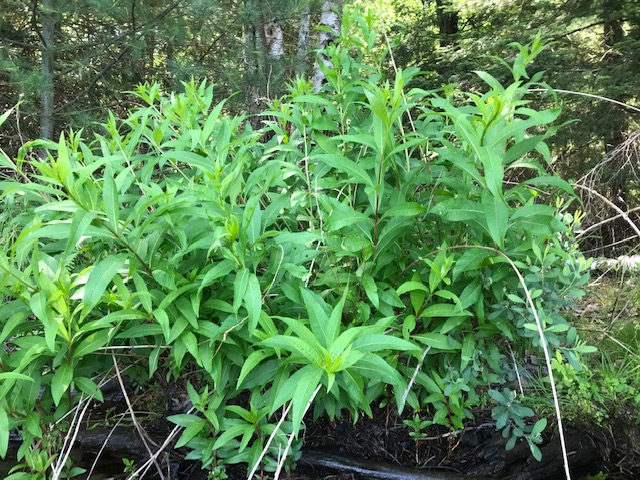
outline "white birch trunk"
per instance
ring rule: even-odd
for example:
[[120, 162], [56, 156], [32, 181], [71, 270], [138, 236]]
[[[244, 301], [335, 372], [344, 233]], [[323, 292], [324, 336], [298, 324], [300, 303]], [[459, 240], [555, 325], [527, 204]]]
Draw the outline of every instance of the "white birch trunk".
[[265, 47], [265, 52], [270, 59], [278, 60], [284, 58], [284, 37], [282, 28], [279, 20], [273, 20], [265, 23], [263, 27], [264, 31]]
[[307, 68], [307, 59], [309, 39], [310, 29], [311, 7], [308, 2], [301, 13], [300, 21], [300, 25], [298, 37], [298, 42], [296, 56], [296, 63], [295, 70], [296, 76], [301, 77], [305, 76]]
[[[326, 48], [337, 36], [340, 30], [343, 0], [326, 0], [323, 2], [320, 23], [320, 27], [329, 27], [329, 31], [324, 30], [320, 31], [319, 38], [319, 49]], [[320, 61], [327, 67], [332, 67], [330, 60], [325, 56], [320, 54], [316, 60], [313, 79], [313, 90], [318, 93], [324, 83], [325, 77], [320, 67]]]

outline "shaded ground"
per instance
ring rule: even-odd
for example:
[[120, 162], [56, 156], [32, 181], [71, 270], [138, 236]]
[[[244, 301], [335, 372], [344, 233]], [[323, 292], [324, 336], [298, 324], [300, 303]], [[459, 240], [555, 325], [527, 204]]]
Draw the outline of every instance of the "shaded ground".
[[[374, 418], [361, 420], [355, 425], [347, 421], [334, 424], [323, 420], [310, 424], [305, 434], [305, 445], [295, 473], [281, 477], [296, 480], [322, 479], [329, 480], [383, 479], [390, 480], [452, 480], [461, 478], [494, 479], [499, 478], [525, 480], [564, 478], [564, 473], [558, 438], [554, 436], [547, 438], [542, 446], [543, 460], [539, 463], [531, 455], [526, 444], [522, 441], [509, 453], [504, 448], [506, 441], [492, 426], [488, 415], [478, 415], [478, 423], [455, 435], [435, 431], [429, 432], [430, 437], [417, 443], [409, 437], [410, 429], [396, 416], [382, 410], [375, 412]], [[573, 479], [578, 479], [603, 472], [607, 479], [640, 479], [640, 428], [633, 422], [620, 419], [612, 422], [608, 431], [601, 429], [587, 430], [568, 427], [566, 436]], [[91, 479], [124, 479], [122, 458], [134, 459], [139, 463], [146, 455], [144, 446], [132, 426], [114, 429], [102, 427], [80, 433], [77, 443], [78, 461], [88, 467], [101, 449], [101, 460]], [[164, 470], [173, 472], [176, 479], [205, 480], [207, 476], [197, 463], [184, 461], [185, 449], [171, 452], [162, 462]], [[229, 479], [246, 479], [246, 470], [231, 465], [228, 469]], [[148, 434], [159, 444], [163, 440], [160, 430], [149, 429]], [[151, 474], [142, 478], [158, 478]]]

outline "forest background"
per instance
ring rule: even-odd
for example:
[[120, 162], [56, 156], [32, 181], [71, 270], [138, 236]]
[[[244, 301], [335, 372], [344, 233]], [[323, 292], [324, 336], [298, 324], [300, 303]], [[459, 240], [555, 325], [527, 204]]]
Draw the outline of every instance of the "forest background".
[[[343, 7], [342, 1], [284, 0], [132, 0], [123, 2], [111, 0], [45, 0], [41, 1], [0, 0], [0, 107], [4, 111], [20, 103], [18, 114], [3, 125], [0, 141], [9, 155], [33, 138], [55, 138], [66, 128], [90, 128], [93, 121], [102, 120], [107, 108], [122, 114], [136, 99], [127, 93], [138, 83], [159, 83], [165, 90], [180, 90], [182, 81], [207, 79], [215, 85], [216, 101], [234, 95], [226, 105], [230, 112], [260, 113], [268, 101], [285, 93], [285, 85], [297, 75], [314, 75], [314, 49], [318, 48], [321, 12]], [[626, 211], [637, 207], [637, 181], [634, 164], [637, 159], [637, 109], [633, 109], [640, 83], [640, 4], [626, 0], [490, 0], [385, 0], [375, 2], [375, 8], [394, 48], [397, 68], [415, 66], [430, 73], [418, 86], [431, 89], [454, 83], [471, 90], [479, 81], [472, 71], [485, 70], [503, 81], [508, 72], [495, 57], [508, 59], [515, 53], [506, 46], [515, 41], [526, 44], [539, 32], [551, 45], [537, 61], [536, 69], [546, 71], [545, 80], [560, 92], [564, 120], [579, 120], [561, 129], [552, 141], [553, 168], [565, 178], [579, 179], [587, 174], [597, 190]], [[597, 254], [610, 254], [612, 249], [626, 248], [634, 236], [621, 220], [615, 229], [609, 222], [604, 230], [590, 232], [595, 235], [585, 249]], [[593, 218], [611, 213], [594, 204]], [[371, 1], [347, 1], [345, 7], [369, 5]], [[621, 103], [603, 101], [598, 95]], [[390, 62], [382, 68], [392, 69]]]

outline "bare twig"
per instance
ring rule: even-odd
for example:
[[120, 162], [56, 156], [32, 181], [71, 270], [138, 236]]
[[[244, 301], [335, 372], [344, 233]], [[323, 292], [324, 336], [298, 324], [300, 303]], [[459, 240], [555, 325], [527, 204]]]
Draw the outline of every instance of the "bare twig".
[[600, 250], [600, 251], [604, 249], [618, 245], [635, 239], [640, 238], [638, 235], [632, 235], [634, 236], [627, 237], [621, 240], [602, 246], [595, 248], [594, 248], [587, 250], [582, 250], [581, 248], [581, 252], [586, 255], [586, 254]]
[[166, 480], [160, 465], [157, 461], [146, 439], [146, 433], [137, 420], [134, 410], [123, 382], [115, 356], [112, 353], [112, 358], [117, 378], [131, 417], [132, 421], [150, 457], [151, 457], [161, 480]]
[[[606, 97], [598, 95], [581, 92], [560, 89], [554, 88], [553, 91], [561, 93], [572, 94], [574, 95], [587, 97], [610, 102], [630, 109], [640, 113], [640, 108], [634, 106], [626, 103], [622, 102]], [[539, 88], [537, 89], [532, 89], [529, 91], [536, 92], [548, 92], [548, 89]]]
[[85, 400], [85, 404], [79, 415], [77, 413], [79, 410], [79, 405], [74, 409], [76, 413], [74, 415], [71, 425], [72, 432], [71, 436], [67, 435], [64, 442], [61, 454], [58, 458], [53, 468], [52, 480], [59, 480], [66, 463], [78, 434], [82, 420], [91, 402]]
[[422, 437], [414, 439], [417, 441], [432, 441], [459, 435], [460, 434], [469, 431], [477, 430], [485, 428], [495, 427], [495, 422], [491, 422], [487, 423], [484, 423], [477, 426], [458, 430], [445, 433], [440, 435], [428, 437]]
[[583, 185], [577, 184], [573, 186], [584, 190], [595, 196], [608, 205], [613, 209], [620, 214], [620, 215], [631, 227], [638, 236], [640, 236], [640, 230], [638, 227], [623, 210], [608, 199], [596, 191], [589, 187]]
[[262, 460], [266, 454], [271, 444], [279, 430], [287, 415], [292, 405], [292, 402], [288, 402], [290, 403], [284, 408], [280, 419], [276, 425], [274, 429], [260, 455], [256, 461], [251, 471], [247, 476], [247, 480], [250, 480], [256, 472]]
[[629, 354], [639, 360], [640, 360], [640, 355], [625, 345], [616, 338], [610, 334], [605, 330], [598, 329], [582, 328], [577, 328], [577, 330], [582, 331], [586, 331], [591, 332], [600, 333], [606, 336], [610, 340], [615, 343], [619, 346]]
[[403, 395], [402, 404], [404, 406], [406, 402], [409, 393], [414, 383], [427, 355], [431, 348], [431, 346], [427, 346], [427, 347], [424, 351], [420, 362], [417, 364], [411, 379]]
[[520, 390], [521, 395], [524, 396], [524, 391], [522, 382], [515, 356], [513, 351], [509, 342], [507, 342], [507, 345], [512, 359], [517, 380]]
[[[128, 476], [126, 480], [134, 480], [138, 478], [142, 475], [149, 469], [152, 464], [156, 462], [157, 457], [164, 451], [183, 427], [176, 425], [169, 434], [165, 440], [155, 453], [144, 463], [135, 471]], [[186, 413], [189, 414], [193, 413], [195, 411], [195, 407], [192, 406]]]
[[605, 219], [586, 228], [575, 235], [575, 238], [578, 239], [591, 231], [596, 229], [605, 224], [615, 220], [622, 217], [626, 214], [627, 215], [630, 213], [640, 210], [640, 207], [635, 207], [625, 212]]
[[[294, 428], [289, 436], [287, 444], [282, 454], [276, 470], [274, 474], [274, 480], [278, 480], [285, 462], [294, 437], [295, 437], [296, 429]], [[321, 382], [316, 388], [308, 402], [306, 406], [302, 415], [303, 419], [306, 413], [310, 407], [323, 384]]]
[[95, 469], [99, 460], [111, 437], [115, 431], [122, 421], [124, 417], [121, 415], [116, 424], [112, 427], [107, 436], [101, 447], [96, 455], [94, 460], [88, 473], [86, 478], [89, 480]]

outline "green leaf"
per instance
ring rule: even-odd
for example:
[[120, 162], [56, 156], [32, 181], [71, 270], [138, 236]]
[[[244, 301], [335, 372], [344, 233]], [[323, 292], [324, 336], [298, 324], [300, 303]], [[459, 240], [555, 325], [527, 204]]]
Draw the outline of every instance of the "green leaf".
[[481, 147], [480, 152], [480, 156], [484, 169], [484, 173], [487, 187], [494, 197], [502, 200], [502, 184], [504, 176], [504, 171], [501, 157], [496, 153], [490, 150], [486, 147]]
[[461, 361], [460, 372], [462, 372], [473, 359], [475, 350], [475, 340], [473, 334], [467, 334], [464, 339], [462, 347], [461, 356]]
[[412, 338], [425, 344], [430, 347], [442, 350], [457, 350], [461, 348], [460, 343], [454, 340], [448, 336], [440, 333], [428, 332], [423, 334], [413, 335]]
[[20, 373], [14, 372], [3, 372], [1, 373], [0, 374], [0, 380], [24, 380], [32, 382], [35, 381], [31, 377]]
[[47, 296], [44, 291], [40, 291], [30, 297], [29, 305], [36, 317], [40, 320], [44, 327], [45, 331], [45, 338], [47, 346], [51, 351], [55, 351], [55, 341], [59, 325], [57, 319], [52, 316], [52, 313], [47, 304]]
[[449, 317], [443, 325], [438, 329], [439, 333], [445, 334], [451, 331], [466, 322], [467, 317], [463, 315], [453, 316]]
[[103, 332], [99, 332], [88, 336], [82, 340], [75, 350], [74, 353], [74, 357], [79, 358], [92, 353], [98, 350], [104, 346], [108, 343], [108, 336]]
[[[205, 420], [194, 415], [188, 415], [194, 419], [187, 425], [185, 429], [182, 433], [175, 446], [175, 448], [179, 448], [185, 445], [192, 439], [198, 435], [207, 425], [207, 423]], [[179, 423], [175, 420], [177, 416], [171, 416], [166, 418], [174, 423]]]
[[241, 306], [247, 290], [249, 283], [250, 273], [247, 268], [243, 268], [237, 273], [234, 285], [234, 292], [233, 309], [235, 314], [237, 314]]
[[312, 345], [297, 337], [290, 337], [279, 335], [264, 340], [259, 344], [277, 349], [283, 349], [295, 353], [301, 354], [309, 363], [319, 367], [324, 364], [324, 354], [314, 345]]
[[531, 432], [531, 436], [535, 437], [539, 436], [546, 427], [547, 425], [547, 419], [545, 418], [540, 418], [534, 425]]
[[397, 385], [402, 384], [402, 379], [397, 370], [387, 363], [384, 359], [377, 355], [372, 353], [366, 353], [352, 368], [366, 379], [382, 381], [386, 384]]
[[313, 400], [314, 393], [320, 382], [324, 371], [318, 368], [309, 368], [298, 380], [293, 400], [292, 417], [293, 431], [297, 433], [299, 431], [303, 418], [305, 412]]
[[333, 309], [329, 317], [329, 321], [326, 329], [327, 337], [327, 343], [326, 347], [328, 348], [335, 342], [339, 335], [342, 323], [342, 315], [348, 292], [348, 288], [347, 290], [346, 287], [342, 297]]
[[382, 215], [381, 220], [387, 217], [394, 217], [398, 216], [411, 217], [419, 215], [425, 213], [427, 210], [427, 208], [415, 202], [408, 202], [398, 205], [394, 206], [389, 209]]
[[537, 147], [539, 143], [543, 141], [545, 137], [544, 135], [534, 135], [523, 140], [515, 144], [509, 148], [505, 154], [504, 159], [504, 163], [508, 164], [522, 157], [527, 154], [533, 150]]
[[508, 224], [510, 209], [502, 197], [489, 194], [486, 191], [483, 195], [484, 219], [484, 224], [486, 224], [487, 230], [497, 247], [504, 250], [504, 238], [508, 228]]
[[10, 428], [9, 427], [9, 421], [8, 416], [6, 412], [3, 408], [0, 408], [0, 457], [5, 460], [8, 449]]
[[394, 351], [410, 351], [421, 352], [421, 348], [414, 344], [403, 339], [383, 334], [371, 334], [367, 335], [361, 336], [354, 341], [352, 345], [353, 349], [363, 352]]
[[378, 293], [378, 289], [374, 279], [369, 274], [365, 274], [362, 278], [362, 285], [368, 298], [371, 302], [375, 308], [379, 308], [379, 302], [380, 304]]
[[38, 438], [42, 438], [43, 434], [40, 424], [40, 420], [41, 420], [40, 416], [37, 412], [33, 411], [27, 414], [25, 421], [25, 427], [28, 432], [32, 435]]
[[[161, 328], [163, 334], [166, 342], [169, 343], [171, 336], [171, 326], [169, 317], [165, 310], [161, 309], [156, 309], [153, 313], [153, 317]], [[140, 325], [139, 327], [144, 327], [144, 325]]]
[[440, 216], [445, 220], [450, 221], [463, 221], [478, 220], [483, 218], [485, 214], [485, 210], [482, 204], [474, 201], [458, 198], [454, 198], [440, 202], [433, 207], [431, 211]]
[[544, 186], [548, 186], [555, 187], [560, 189], [571, 196], [577, 198], [577, 196], [571, 185], [564, 180], [558, 177], [552, 176], [543, 176], [537, 177], [525, 181], [521, 183], [521, 185]]
[[395, 241], [409, 230], [412, 224], [411, 219], [404, 217], [391, 217], [381, 230], [376, 248], [375, 258], [377, 258], [398, 243]]
[[424, 285], [420, 282], [416, 281], [408, 281], [399, 286], [396, 292], [399, 295], [409, 292], [414, 291], [423, 291], [429, 293], [429, 288]]
[[65, 254], [69, 254], [78, 244], [95, 217], [95, 212], [87, 211], [79, 208], [73, 215], [70, 228], [68, 234], [67, 242], [65, 250]]
[[207, 271], [202, 280], [200, 286], [198, 290], [199, 294], [206, 287], [212, 284], [217, 279], [225, 276], [235, 269], [235, 264], [232, 260], [226, 259], [219, 262], [214, 266]]
[[115, 255], [111, 255], [106, 258], [93, 267], [89, 274], [87, 282], [84, 288], [84, 295], [83, 314], [86, 316], [99, 302], [107, 287], [114, 277], [125, 265], [127, 258], [127, 254], [119, 254]]
[[136, 289], [136, 297], [140, 302], [145, 311], [150, 314], [153, 309], [152, 301], [152, 297], [144, 280], [141, 276], [139, 272], [134, 271], [132, 275]]
[[[482, 283], [479, 277], [476, 278], [468, 284], [460, 295], [460, 302], [463, 309], [465, 309], [476, 303], [481, 298], [482, 290]], [[476, 311], [477, 314], [477, 308]]]
[[103, 196], [105, 212], [108, 220], [116, 234], [119, 234], [119, 210], [120, 204], [118, 198], [118, 192], [114, 177], [113, 178], [114, 173], [111, 165], [107, 163], [103, 177]]
[[53, 401], [56, 406], [58, 405], [63, 395], [68, 389], [73, 379], [73, 366], [68, 363], [63, 363], [56, 371], [51, 382], [51, 392]]
[[262, 295], [259, 281], [256, 275], [250, 272], [247, 287], [244, 297], [244, 303], [249, 316], [248, 331], [249, 335], [253, 335], [258, 323], [260, 317], [262, 306]]
[[420, 317], [427, 318], [438, 317], [467, 316], [471, 316], [472, 314], [466, 310], [460, 311], [456, 305], [447, 303], [440, 303], [431, 305], [423, 310]]
[[374, 189], [374, 184], [369, 174], [359, 165], [345, 156], [338, 154], [318, 154], [313, 157], [319, 161], [322, 162], [339, 171], [347, 174], [346, 178], [348, 182], [360, 183], [364, 184]]
[[542, 454], [538, 446], [536, 445], [531, 441], [528, 442], [533, 458], [534, 457], [538, 462], [541, 462], [542, 458]]
[[73, 379], [74, 385], [87, 396], [95, 397], [98, 401], [103, 402], [103, 395], [98, 385], [94, 381], [89, 378], [85, 377], [77, 377]]
[[273, 355], [273, 353], [264, 349], [260, 349], [252, 352], [244, 361], [237, 381], [236, 387], [238, 390], [240, 386], [245, 377], [258, 365], [265, 359]]
[[315, 336], [323, 346], [328, 347], [335, 338], [335, 326], [332, 328], [330, 321], [325, 309], [327, 307], [324, 301], [309, 290], [305, 288], [301, 288], [301, 293], [309, 319], [309, 325], [312, 331]]
[[500, 94], [504, 92], [504, 88], [495, 77], [488, 73], [483, 71], [473, 71], [477, 75], [495, 91], [495, 93]]
[[179, 339], [183, 343], [187, 350], [198, 364], [203, 367], [198, 347], [198, 341], [195, 335], [191, 331], [183, 332]]
[[474, 248], [468, 248], [456, 262], [453, 269], [453, 281], [462, 273], [476, 271], [478, 266], [492, 253], [484, 249]]

